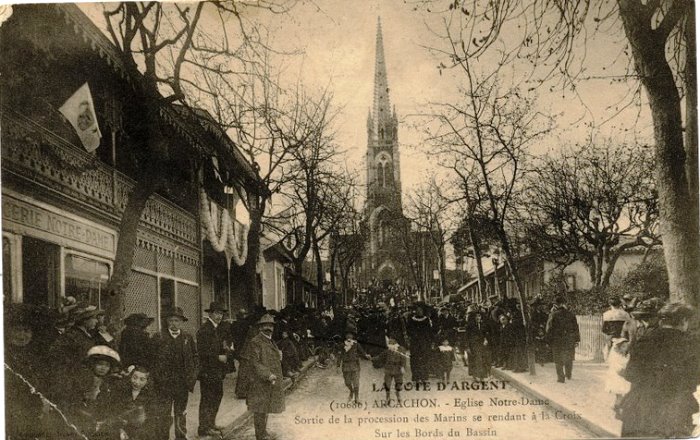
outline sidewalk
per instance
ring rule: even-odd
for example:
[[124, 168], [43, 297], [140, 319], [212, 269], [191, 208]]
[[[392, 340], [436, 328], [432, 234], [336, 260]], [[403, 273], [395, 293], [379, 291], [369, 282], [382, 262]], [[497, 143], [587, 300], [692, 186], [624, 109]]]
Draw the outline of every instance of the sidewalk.
[[574, 361], [573, 379], [562, 383], [558, 383], [554, 364], [536, 365], [536, 376], [531, 376], [529, 372], [519, 373], [493, 368], [492, 373], [500, 379], [511, 381], [511, 385], [533, 398], [549, 400], [550, 407], [568, 414], [577, 413], [581, 418], [574, 421], [595, 434], [604, 438], [620, 438], [621, 422], [615, 418], [613, 409], [614, 395], [606, 392], [604, 388], [607, 365], [603, 363], [593, 363], [589, 361]]
[[[227, 375], [224, 381], [224, 393], [218, 414], [216, 420], [217, 425], [226, 427], [223, 434], [226, 438], [226, 434], [247, 421], [252, 414], [248, 412], [245, 399], [237, 399], [234, 392], [237, 378], [237, 373]], [[195, 436], [198, 426], [198, 413], [200, 398], [199, 381], [195, 386], [194, 392], [190, 394], [187, 409], [187, 425], [189, 438], [198, 438]], [[297, 381], [303, 377], [308, 370], [317, 362], [314, 356], [302, 363], [301, 373]], [[296, 383], [292, 383], [291, 379], [285, 378], [284, 380], [286, 392], [290, 392]]]

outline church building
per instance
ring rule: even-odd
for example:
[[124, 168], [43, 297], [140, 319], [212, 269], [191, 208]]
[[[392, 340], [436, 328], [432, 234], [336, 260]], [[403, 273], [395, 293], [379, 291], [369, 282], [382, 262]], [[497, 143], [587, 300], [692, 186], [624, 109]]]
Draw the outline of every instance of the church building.
[[[353, 271], [353, 284], [361, 290], [371, 286], [402, 286], [405, 292], [421, 292], [424, 299], [430, 296], [430, 290], [439, 291], [438, 282], [434, 278], [434, 271], [439, 269], [437, 251], [431, 243], [429, 231], [419, 232], [404, 214], [402, 204], [402, 190], [399, 143], [399, 122], [395, 108], [391, 106], [390, 93], [384, 49], [381, 21], [377, 24], [373, 101], [367, 120], [366, 176], [367, 188], [363, 225], [364, 231], [352, 239], [365, 241], [359, 261], [355, 261]], [[343, 238], [346, 244], [350, 236]]]

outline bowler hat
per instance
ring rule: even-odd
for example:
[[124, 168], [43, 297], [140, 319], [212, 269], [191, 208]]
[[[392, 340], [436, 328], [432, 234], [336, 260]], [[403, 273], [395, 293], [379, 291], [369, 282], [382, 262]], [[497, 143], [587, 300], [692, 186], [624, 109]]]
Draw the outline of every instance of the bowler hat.
[[214, 312], [218, 311], [223, 312], [227, 312], [228, 310], [222, 303], [216, 301], [212, 302], [211, 301], [209, 308], [204, 311], [207, 312]]
[[166, 319], [172, 317], [178, 317], [182, 319], [184, 321], [188, 321], [187, 317], [185, 316], [182, 308], [180, 307], [175, 307], [171, 309], [164, 315], [165, 320]]
[[155, 319], [146, 315], [145, 313], [135, 313], [131, 314], [124, 319], [124, 323], [128, 326], [141, 326], [145, 327], [151, 324]]
[[267, 324], [275, 324], [275, 321], [271, 314], [265, 314], [258, 320], [256, 324], [258, 325]]

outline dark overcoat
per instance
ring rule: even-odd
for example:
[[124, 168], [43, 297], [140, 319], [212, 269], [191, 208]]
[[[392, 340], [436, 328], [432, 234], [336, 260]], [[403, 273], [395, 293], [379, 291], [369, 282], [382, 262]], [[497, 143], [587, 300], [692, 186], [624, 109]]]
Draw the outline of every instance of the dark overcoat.
[[565, 307], [558, 307], [551, 312], [546, 327], [546, 338], [550, 346], [562, 349], [569, 349], [574, 347], [580, 340], [579, 327], [575, 315]]
[[127, 326], [122, 332], [119, 344], [119, 352], [123, 365], [127, 367], [131, 365], [138, 365], [146, 367], [150, 369], [153, 365], [154, 348], [152, 340], [146, 330], [135, 326]]
[[191, 393], [198, 377], [199, 361], [196, 344], [192, 336], [183, 330], [178, 338], [172, 338], [167, 329], [154, 337], [154, 346], [156, 347], [154, 367], [154, 375], [156, 383], [159, 388], [185, 386]]
[[205, 323], [200, 327], [197, 333], [197, 347], [200, 363], [199, 378], [206, 380], [223, 380], [227, 373], [227, 364], [220, 362], [217, 356], [227, 354], [224, 345], [224, 336], [218, 328], [215, 328], [211, 321], [207, 319]]
[[635, 344], [630, 346], [630, 358], [623, 375], [631, 384], [631, 389], [622, 402], [622, 435], [628, 437], [678, 438], [691, 436], [693, 427], [691, 415], [698, 411], [698, 404], [692, 394], [700, 382], [700, 357], [698, 351], [698, 342], [679, 330], [670, 328], [657, 328], [638, 340]]
[[[281, 367], [282, 354], [274, 342], [259, 332], [247, 344], [242, 356], [246, 366], [247, 372], [245, 392], [248, 410], [254, 413], [282, 413], [285, 408], [282, 365]], [[271, 373], [277, 377], [276, 381], [272, 384], [269, 380]]]
[[89, 349], [93, 347], [95, 343], [93, 336], [78, 327], [71, 327], [58, 337], [52, 345], [49, 351], [49, 359], [51, 363], [50, 367], [59, 372], [59, 378], [61, 374], [71, 374], [82, 367], [82, 362], [85, 358]]

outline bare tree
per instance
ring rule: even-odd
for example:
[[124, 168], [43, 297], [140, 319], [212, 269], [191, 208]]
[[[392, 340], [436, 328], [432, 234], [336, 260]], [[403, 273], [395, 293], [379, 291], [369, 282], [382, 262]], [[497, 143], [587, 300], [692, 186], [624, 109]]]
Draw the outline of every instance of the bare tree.
[[528, 177], [521, 205], [523, 210], [521, 224], [524, 230], [522, 234], [533, 253], [565, 266], [579, 260], [584, 262], [588, 268], [594, 286], [606, 288], [618, 259], [626, 250], [637, 247], [651, 248], [661, 244], [658, 228], [658, 209], [652, 173], [654, 166], [650, 151], [642, 147], [614, 145], [610, 140], [601, 146], [591, 145], [579, 147], [555, 157], [544, 156]]
[[[347, 295], [349, 291], [349, 277], [353, 268], [359, 270], [367, 239], [367, 229], [364, 225], [361, 213], [350, 204], [346, 206], [346, 212], [334, 226], [330, 236], [329, 250], [330, 254], [331, 289], [336, 290], [337, 286], [336, 271], [340, 276], [340, 281], [341, 291], [344, 299], [347, 299]], [[355, 198], [353, 193], [352, 200]]]
[[248, 9], [262, 9], [272, 12], [284, 12], [290, 4], [261, 1], [253, 3], [223, 2], [205, 2], [186, 5], [175, 3], [147, 2], [123, 2], [103, 5], [106, 29], [129, 72], [143, 77], [135, 86], [145, 108], [144, 121], [146, 145], [139, 150], [134, 176], [136, 184], [128, 199], [121, 221], [113, 274], [108, 287], [114, 298], [109, 303], [110, 318], [120, 320], [124, 310], [123, 293], [130, 279], [139, 221], [147, 200], [167, 183], [175, 154], [169, 131], [163, 122], [163, 114], [170, 114], [173, 104], [178, 104], [185, 117], [197, 120], [204, 114], [196, 108], [217, 96], [217, 91], [206, 86], [204, 77], [217, 77], [228, 82], [235, 82], [241, 71], [246, 71], [248, 66], [257, 62], [266, 47], [258, 32], [259, 26], [246, 18]]
[[[288, 228], [285, 234], [291, 237], [293, 245], [291, 251], [296, 278], [296, 292], [301, 292], [303, 288], [302, 266], [310, 251], [318, 251], [317, 258], [320, 262], [320, 243], [330, 234], [331, 230], [328, 225], [335, 223], [344, 212], [342, 205], [348, 200], [338, 188], [348, 188], [341, 181], [345, 176], [338, 172], [337, 161], [340, 152], [334, 142], [334, 133], [330, 130], [336, 113], [332, 106], [332, 96], [325, 91], [318, 99], [306, 99], [302, 101], [299, 124], [304, 141], [290, 151], [290, 160], [282, 168], [282, 173], [289, 177], [287, 184], [280, 187], [280, 195], [283, 199], [282, 204], [287, 207]], [[321, 284], [317, 287], [322, 289], [323, 275], [317, 275]]]
[[[454, 0], [443, 11], [449, 26], [457, 27], [460, 31], [450, 33], [445, 67], [460, 66], [465, 59], [478, 57], [488, 51], [508, 54], [510, 62], [515, 58], [524, 59], [544, 74], [536, 79], [535, 84], [545, 84], [552, 79], [574, 89], [580, 80], [587, 64], [586, 51], [573, 49], [579, 41], [584, 44], [598, 32], [624, 33], [627, 46], [624, 53], [633, 66], [631, 75], [624, 74], [612, 80], [636, 81], [645, 89], [653, 123], [656, 167], [655, 171], [656, 185], [659, 196], [660, 226], [672, 300], [697, 305], [700, 301], [700, 237], [698, 215], [698, 159], [695, 6], [692, 0], [618, 0], [614, 2], [591, 0], [564, 2], [557, 0], [531, 0], [523, 2], [508, 0]], [[435, 10], [437, 2], [430, 0], [418, 0], [412, 3], [431, 5]], [[463, 51], [453, 51], [453, 47], [463, 47]], [[684, 103], [686, 110], [684, 115], [680, 108]], [[505, 29], [510, 44], [505, 43]]]
[[[532, 110], [532, 100], [523, 97], [517, 88], [501, 87], [498, 76], [502, 62], [487, 74], [479, 74], [474, 67], [475, 61], [465, 55], [470, 51], [470, 44], [451, 46], [467, 84], [461, 89], [456, 103], [447, 103], [436, 105], [436, 121], [438, 125], [428, 140], [438, 153], [443, 164], [449, 164], [453, 169], [474, 170], [476, 187], [485, 194], [485, 200], [489, 221], [495, 226], [495, 233], [509, 273], [514, 282], [515, 290], [520, 302], [523, 321], [526, 328], [528, 343], [530, 339], [530, 317], [523, 290], [512, 240], [505, 227], [513, 213], [513, 203], [516, 186], [523, 174], [523, 163], [527, 156], [527, 150], [532, 143], [550, 129], [550, 119]], [[534, 373], [534, 354], [529, 357], [530, 370]]]
[[433, 175], [426, 184], [416, 189], [408, 198], [405, 214], [407, 218], [417, 226], [419, 231], [425, 232], [424, 236], [428, 239], [438, 260], [441, 296], [445, 294], [446, 284], [446, 247], [449, 241], [451, 231], [455, 229], [453, 207], [449, 199], [443, 195], [443, 184]]

